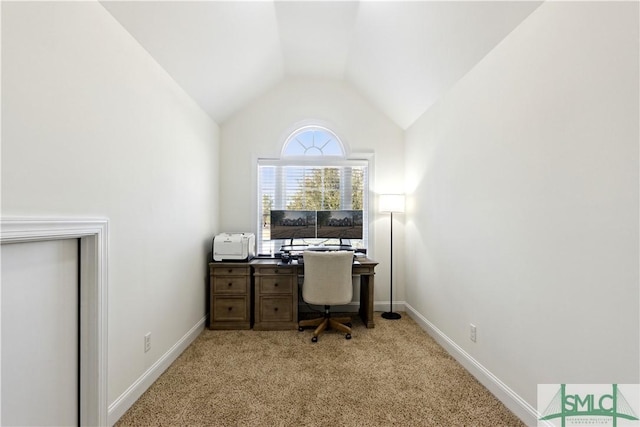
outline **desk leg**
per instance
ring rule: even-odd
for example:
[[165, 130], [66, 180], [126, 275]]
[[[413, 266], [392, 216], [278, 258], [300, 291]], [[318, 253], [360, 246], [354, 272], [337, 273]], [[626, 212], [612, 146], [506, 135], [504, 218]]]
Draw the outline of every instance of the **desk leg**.
[[374, 314], [373, 302], [374, 296], [374, 276], [362, 274], [360, 277], [360, 306], [359, 313], [363, 322], [367, 328], [371, 328], [375, 327], [373, 318]]

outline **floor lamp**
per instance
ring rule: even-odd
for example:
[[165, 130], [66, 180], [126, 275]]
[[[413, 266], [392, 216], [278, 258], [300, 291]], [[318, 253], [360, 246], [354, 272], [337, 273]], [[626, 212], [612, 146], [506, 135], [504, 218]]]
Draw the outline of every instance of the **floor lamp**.
[[381, 194], [379, 197], [379, 210], [382, 212], [390, 212], [390, 308], [389, 312], [382, 313], [382, 318], [394, 320], [402, 318], [400, 314], [393, 311], [393, 233], [393, 213], [404, 213], [405, 197], [401, 194]]

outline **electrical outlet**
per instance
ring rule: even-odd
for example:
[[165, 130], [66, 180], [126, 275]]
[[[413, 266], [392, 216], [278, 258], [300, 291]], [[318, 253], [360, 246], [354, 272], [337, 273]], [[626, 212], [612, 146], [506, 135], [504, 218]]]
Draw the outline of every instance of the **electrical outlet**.
[[149, 351], [151, 348], [151, 332], [148, 332], [144, 337], [144, 351], [145, 353]]
[[474, 324], [470, 324], [470, 339], [472, 342], [476, 342], [476, 327]]

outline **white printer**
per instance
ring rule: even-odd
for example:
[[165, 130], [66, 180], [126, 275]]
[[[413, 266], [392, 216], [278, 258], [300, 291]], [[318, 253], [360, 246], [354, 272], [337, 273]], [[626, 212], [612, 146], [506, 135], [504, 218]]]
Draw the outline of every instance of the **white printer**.
[[214, 261], [239, 261], [252, 259], [255, 255], [255, 235], [252, 233], [219, 233], [213, 239], [212, 248]]

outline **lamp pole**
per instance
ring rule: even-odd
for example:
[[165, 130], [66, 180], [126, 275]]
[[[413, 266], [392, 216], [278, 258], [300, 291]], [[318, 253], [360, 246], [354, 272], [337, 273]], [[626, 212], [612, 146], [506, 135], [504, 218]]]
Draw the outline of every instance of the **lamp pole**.
[[390, 229], [390, 308], [389, 312], [384, 312], [381, 316], [386, 319], [392, 320], [396, 320], [401, 318], [401, 314], [393, 312], [393, 290], [392, 292], [393, 286], [393, 210], [390, 213], [390, 222], [391, 220]]

